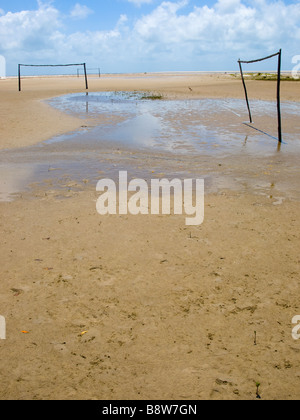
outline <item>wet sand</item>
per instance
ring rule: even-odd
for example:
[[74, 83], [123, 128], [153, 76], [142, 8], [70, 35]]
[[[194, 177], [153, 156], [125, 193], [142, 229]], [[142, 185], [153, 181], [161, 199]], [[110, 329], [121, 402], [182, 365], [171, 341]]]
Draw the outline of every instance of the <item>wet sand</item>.
[[[103, 173], [115, 177], [120, 167], [127, 168], [133, 177], [143, 173], [146, 178], [178, 175], [204, 177], [207, 183], [204, 223], [198, 227], [185, 227], [184, 216], [100, 216], [96, 211], [95, 180], [58, 172], [54, 166], [42, 181], [15, 195], [14, 201], [0, 203], [1, 225], [0, 314], [6, 317], [8, 339], [0, 341], [1, 399], [256, 399], [256, 382], [260, 382], [261, 399], [299, 399], [299, 362], [300, 342], [292, 339], [292, 318], [299, 313], [299, 188], [298, 155], [278, 151], [262, 156], [240, 155], [234, 156], [176, 156], [154, 152], [150, 155], [140, 150], [129, 150], [109, 145], [99, 151], [99, 160]], [[83, 92], [83, 80], [75, 78], [24, 79], [22, 92], [18, 94], [15, 80], [0, 81], [2, 123], [0, 134], [2, 150], [33, 145], [57, 135], [98, 123], [102, 120], [76, 118], [53, 109], [39, 101], [69, 93]], [[171, 99], [214, 98], [244, 98], [241, 83], [226, 75], [141, 75], [90, 80], [90, 91], [141, 90], [161, 93]], [[251, 82], [249, 90], [256, 99], [273, 99], [274, 84], [270, 82]], [[283, 83], [283, 100], [298, 101], [300, 83]], [[297, 121], [289, 124], [289, 131], [297, 130]], [[26, 147], [19, 157], [26, 156]]]

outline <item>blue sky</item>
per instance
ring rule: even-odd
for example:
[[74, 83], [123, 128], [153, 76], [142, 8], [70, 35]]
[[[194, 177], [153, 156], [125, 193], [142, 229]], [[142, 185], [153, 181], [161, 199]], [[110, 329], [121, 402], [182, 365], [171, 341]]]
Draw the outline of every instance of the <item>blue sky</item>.
[[[89, 68], [101, 67], [102, 72], [111, 73], [123, 72], [237, 70], [237, 58], [250, 59], [260, 57], [283, 49], [283, 67], [288, 70], [293, 68], [292, 57], [300, 54], [300, 0], [165, 0], [43, 0], [16, 0], [0, 1], [0, 54], [6, 58], [8, 75], [16, 74], [18, 63], [50, 64], [61, 63], [86, 62]], [[269, 62], [251, 67], [251, 70], [262, 69], [268, 70], [276, 67], [276, 63]]]

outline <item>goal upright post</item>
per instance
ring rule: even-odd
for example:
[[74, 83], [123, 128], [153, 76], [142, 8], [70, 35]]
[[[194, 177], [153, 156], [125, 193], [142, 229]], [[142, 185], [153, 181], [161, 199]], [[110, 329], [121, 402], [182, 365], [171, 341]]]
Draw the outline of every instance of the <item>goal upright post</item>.
[[85, 78], [86, 90], [88, 90], [88, 85], [87, 76], [86, 63], [83, 63], [84, 69]]
[[281, 65], [282, 51], [280, 48], [278, 55], [278, 68], [277, 87], [277, 104], [278, 124], [278, 138], [280, 143], [282, 143], [282, 133], [281, 114], [281, 105], [280, 101], [281, 101], [280, 95], [281, 81]]
[[18, 64], [18, 81], [19, 93], [21, 90], [21, 74], [20, 72], [21, 64]]

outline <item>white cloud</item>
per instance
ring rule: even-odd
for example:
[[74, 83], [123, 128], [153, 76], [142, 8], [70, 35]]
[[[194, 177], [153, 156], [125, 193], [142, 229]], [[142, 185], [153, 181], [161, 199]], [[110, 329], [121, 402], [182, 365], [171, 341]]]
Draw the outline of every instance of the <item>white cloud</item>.
[[84, 19], [88, 17], [89, 15], [94, 13], [93, 10], [92, 10], [85, 5], [82, 5], [78, 3], [72, 9], [70, 14], [72, 18], [79, 19]]
[[39, 4], [38, 10], [32, 11], [23, 11], [15, 13], [9, 12], [1, 16], [0, 17], [0, 51], [11, 54], [15, 53], [35, 51], [48, 47], [52, 49], [51, 37], [56, 30], [60, 29], [62, 25], [59, 12], [55, 8], [48, 4], [48, 5]]
[[[162, 58], [167, 52], [169, 59], [174, 62], [182, 60], [189, 64], [197, 62], [203, 67], [203, 57], [209, 55], [212, 62], [218, 63], [219, 68], [228, 68], [228, 61], [238, 59], [240, 54], [247, 57], [255, 56], [267, 52], [278, 51], [280, 47], [291, 50], [296, 48], [300, 40], [300, 4], [285, 5], [282, 1], [274, 1], [258, 0], [254, 1], [252, 6], [248, 6], [240, 0], [218, 0], [213, 7], [204, 6], [194, 7], [193, 11], [185, 14], [181, 10], [187, 2], [164, 2], [148, 15], [144, 16], [135, 24], [134, 31], [139, 42], [151, 46], [153, 57]], [[224, 60], [224, 65], [220, 62]]]
[[[210, 7], [205, 5], [187, 9], [188, 0], [174, 2], [164, 1], [149, 13], [142, 16], [132, 24], [129, 16], [121, 15], [113, 28], [107, 30], [77, 32], [69, 34], [67, 30], [68, 20], [50, 3], [46, 4], [40, 3], [37, 10], [14, 13], [9, 12], [0, 16], [0, 53], [6, 57], [9, 71], [14, 71], [18, 62], [61, 63], [86, 61], [90, 67], [101, 65], [104, 71], [113, 71], [190, 70], [224, 70], [236, 68], [238, 58], [256, 58], [269, 52], [273, 53], [283, 48], [286, 69], [291, 68], [291, 56], [299, 54], [300, 36], [300, 7], [299, 2], [287, 5], [283, 1], [257, 0], [251, 2], [239, 0], [218, 0]], [[73, 8], [73, 17], [83, 17], [89, 12], [78, 3], [77, 14]]]
[[219, 0], [214, 7], [195, 7], [193, 11], [188, 14], [180, 14], [176, 13], [185, 5], [185, 2], [172, 3], [164, 2], [150, 14], [140, 19], [135, 26], [135, 30], [142, 40], [163, 43], [171, 45], [186, 42], [199, 42], [199, 49], [206, 50], [213, 48], [218, 52], [223, 49], [240, 50], [241, 46], [252, 49], [254, 44], [258, 44], [267, 49], [277, 48], [278, 43], [288, 40], [295, 43], [295, 36], [299, 33], [300, 9], [298, 4], [286, 6], [281, 2], [268, 2], [261, 0], [256, 7], [244, 5], [240, 0]]

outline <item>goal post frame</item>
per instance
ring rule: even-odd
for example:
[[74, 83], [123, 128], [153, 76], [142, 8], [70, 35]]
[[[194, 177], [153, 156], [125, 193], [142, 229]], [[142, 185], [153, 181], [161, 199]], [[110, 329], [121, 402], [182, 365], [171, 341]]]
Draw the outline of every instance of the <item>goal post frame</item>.
[[247, 89], [243, 72], [242, 64], [250, 64], [270, 59], [274, 57], [278, 56], [278, 60], [277, 83], [277, 106], [278, 128], [278, 140], [281, 144], [283, 142], [282, 135], [281, 112], [280, 94], [281, 84], [281, 69], [282, 55], [282, 51], [280, 48], [279, 52], [263, 58], [255, 60], [247, 61], [238, 60], [243, 85], [244, 89], [247, 106], [250, 120], [250, 123], [253, 123], [251, 111], [249, 101]]
[[79, 66], [83, 66], [85, 79], [85, 86], [87, 91], [88, 89], [88, 83], [87, 74], [86, 63], [80, 63], [78, 64], [61, 64], [49, 65], [35, 64], [18, 64], [18, 88], [20, 93], [21, 91], [21, 67], [69, 67], [73, 66], [77, 67]]

